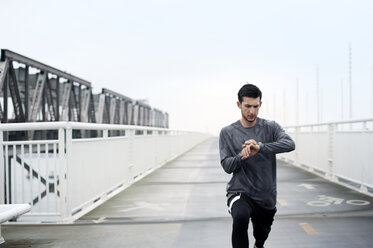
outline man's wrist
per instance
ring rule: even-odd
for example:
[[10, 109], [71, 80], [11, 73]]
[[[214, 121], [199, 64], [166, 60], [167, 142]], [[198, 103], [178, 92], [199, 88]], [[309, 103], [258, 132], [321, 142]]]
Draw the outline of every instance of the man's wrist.
[[259, 153], [261, 151], [264, 146], [264, 144], [260, 142], [258, 143], [260, 150], [259, 148]]

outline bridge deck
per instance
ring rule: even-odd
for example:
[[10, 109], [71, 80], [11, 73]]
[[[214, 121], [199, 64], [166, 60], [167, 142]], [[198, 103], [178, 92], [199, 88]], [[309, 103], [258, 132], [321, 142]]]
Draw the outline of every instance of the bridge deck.
[[[1, 247], [160, 247], [164, 248], [171, 247], [179, 248], [190, 247], [230, 247], [231, 218], [227, 212], [225, 201], [225, 186], [230, 176], [224, 173], [219, 164], [217, 139], [211, 139], [188, 152], [137, 183], [71, 225], [40, 225], [36, 226], [22, 225], [7, 225], [2, 228], [6, 243]], [[373, 242], [373, 199], [327, 181], [309, 173], [279, 161], [278, 172], [278, 210], [271, 234], [265, 247], [316, 247], [321, 248], [340, 247], [370, 247]], [[250, 247], [253, 243], [252, 237]]]

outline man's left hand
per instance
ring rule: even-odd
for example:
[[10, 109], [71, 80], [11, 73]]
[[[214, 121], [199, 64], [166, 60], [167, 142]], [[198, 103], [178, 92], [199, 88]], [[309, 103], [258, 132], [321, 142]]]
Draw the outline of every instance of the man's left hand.
[[242, 147], [245, 151], [243, 155], [242, 153], [242, 159], [246, 159], [255, 155], [259, 152], [260, 148], [259, 144], [253, 139], [249, 139], [251, 140], [245, 141], [245, 142], [242, 146]]

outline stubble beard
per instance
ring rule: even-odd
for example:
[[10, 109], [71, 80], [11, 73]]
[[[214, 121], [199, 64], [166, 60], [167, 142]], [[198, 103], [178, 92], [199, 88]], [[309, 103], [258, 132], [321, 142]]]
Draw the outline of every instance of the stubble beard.
[[254, 117], [254, 119], [250, 120], [242, 113], [242, 117], [249, 123], [251, 124], [255, 122], [257, 118], [257, 116]]
[[248, 118], [244, 117], [247, 122], [252, 123], [256, 121], [256, 116], [254, 119], [250, 120]]

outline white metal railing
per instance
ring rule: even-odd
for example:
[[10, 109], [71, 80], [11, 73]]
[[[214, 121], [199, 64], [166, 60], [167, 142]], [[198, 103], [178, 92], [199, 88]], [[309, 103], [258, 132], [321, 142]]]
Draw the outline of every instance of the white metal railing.
[[296, 144], [296, 150], [290, 153], [279, 154], [278, 158], [297, 166], [301, 167], [335, 182], [339, 183], [369, 195], [373, 195], [373, 118], [365, 119], [315, 124], [290, 126], [284, 128], [287, 132], [294, 140]]
[[[0, 181], [5, 183], [0, 184], [0, 204], [31, 203], [32, 211], [22, 217], [17, 221], [67, 223], [72, 222], [112, 197], [136, 181], [209, 137], [209, 135], [193, 132], [179, 131], [159, 128], [119, 125], [80, 123], [72, 122], [50, 122], [46, 123], [28, 123], [0, 124], [0, 159]], [[10, 141], [2, 140], [11, 132], [20, 131], [24, 132], [29, 131], [33, 133], [39, 130], [56, 130], [53, 139]], [[73, 138], [73, 134], [88, 132], [87, 130], [93, 130], [102, 134], [98, 137], [92, 138]], [[117, 132], [116, 136], [110, 135], [110, 132]]]

